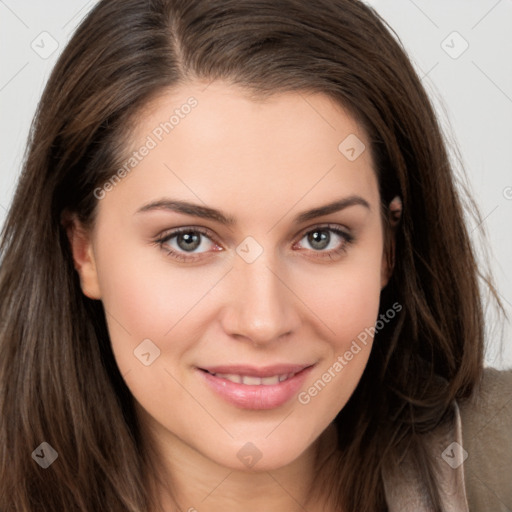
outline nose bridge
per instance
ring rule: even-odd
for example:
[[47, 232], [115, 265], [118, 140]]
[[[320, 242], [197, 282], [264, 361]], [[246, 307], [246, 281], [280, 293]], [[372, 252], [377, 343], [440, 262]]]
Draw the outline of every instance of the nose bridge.
[[[229, 302], [228, 311], [224, 317], [224, 328], [229, 334], [243, 336], [257, 343], [265, 343], [270, 342], [295, 329], [297, 325], [299, 317], [294, 308], [293, 294], [286, 285], [286, 277], [282, 268], [273, 252], [269, 250], [262, 250], [255, 252], [257, 248], [249, 241], [249, 245], [240, 244], [231, 277], [234, 281], [230, 290], [231, 298]], [[249, 250], [245, 252], [241, 252], [244, 248]]]

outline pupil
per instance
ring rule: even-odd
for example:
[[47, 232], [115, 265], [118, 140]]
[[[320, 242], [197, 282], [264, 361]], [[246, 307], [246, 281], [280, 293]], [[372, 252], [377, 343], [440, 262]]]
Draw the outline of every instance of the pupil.
[[[187, 250], [193, 250], [197, 248], [200, 244], [198, 235], [192, 232], [183, 233], [178, 236], [178, 244], [182, 249]], [[184, 246], [180, 243], [181, 241], [185, 242]]]
[[314, 248], [319, 249], [323, 249], [329, 245], [330, 238], [330, 234], [325, 230], [323, 231], [316, 231], [312, 232], [309, 236], [309, 241]]

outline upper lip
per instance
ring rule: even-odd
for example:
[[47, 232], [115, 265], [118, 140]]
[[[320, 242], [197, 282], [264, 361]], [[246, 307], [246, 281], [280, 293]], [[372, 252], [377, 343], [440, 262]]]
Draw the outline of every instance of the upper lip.
[[208, 371], [209, 373], [222, 374], [230, 374], [265, 378], [263, 377], [269, 377], [277, 375], [292, 374], [297, 373], [313, 365], [311, 364], [276, 364], [276, 365], [261, 367], [256, 367], [248, 365], [225, 365], [217, 366], [199, 367], [199, 369]]

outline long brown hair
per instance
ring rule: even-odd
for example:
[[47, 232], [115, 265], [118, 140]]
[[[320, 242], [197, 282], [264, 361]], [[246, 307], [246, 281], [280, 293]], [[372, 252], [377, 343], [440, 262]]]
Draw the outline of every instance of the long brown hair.
[[[152, 502], [147, 475], [149, 466], [130, 394], [113, 358], [102, 303], [83, 296], [62, 221], [64, 212], [74, 212], [85, 225], [93, 225], [97, 202], [94, 191], [113, 175], [123, 160], [131, 130], [145, 105], [163, 91], [191, 80], [227, 80], [260, 97], [286, 91], [323, 92], [348, 109], [367, 130], [378, 176], [384, 219], [390, 199], [397, 195], [403, 199], [403, 216], [397, 231], [394, 275], [380, 296], [382, 313], [396, 302], [404, 306], [394, 319], [377, 332], [368, 365], [352, 397], [335, 420], [342, 455], [326, 484], [335, 507], [350, 512], [386, 510], [381, 471], [399, 459], [405, 446], [418, 464], [434, 510], [440, 510], [435, 474], [421, 437], [442, 422], [451, 401], [468, 397], [480, 379], [483, 363], [483, 320], [477, 268], [442, 133], [426, 93], [397, 38], [375, 11], [357, 0], [100, 0], [81, 24], [60, 57], [47, 84], [32, 126], [23, 171], [2, 233], [0, 280], [0, 508], [3, 512], [64, 511], [146, 511]], [[45, 471], [29, 455], [44, 440], [58, 452], [58, 461]]]

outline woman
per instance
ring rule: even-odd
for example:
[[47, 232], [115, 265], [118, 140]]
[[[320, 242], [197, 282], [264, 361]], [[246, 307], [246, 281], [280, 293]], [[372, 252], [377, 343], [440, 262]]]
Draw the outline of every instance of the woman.
[[[1, 511], [321, 510], [344, 511], [409, 510], [483, 510], [480, 505], [511, 506], [505, 471], [510, 455], [511, 373], [483, 372], [483, 319], [477, 267], [439, 126], [426, 95], [406, 55], [375, 12], [358, 1], [101, 1], [81, 24], [53, 71], [37, 112], [26, 162], [2, 236], [1, 297]], [[499, 414], [499, 422], [490, 422], [503, 444], [493, 445], [503, 473], [477, 471], [490, 458], [465, 456], [488, 421]], [[492, 480], [493, 503], [478, 483]], [[497, 404], [494, 390], [510, 398]]]

